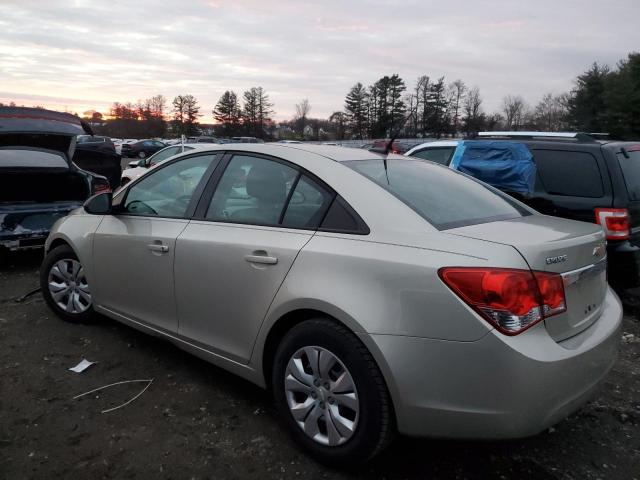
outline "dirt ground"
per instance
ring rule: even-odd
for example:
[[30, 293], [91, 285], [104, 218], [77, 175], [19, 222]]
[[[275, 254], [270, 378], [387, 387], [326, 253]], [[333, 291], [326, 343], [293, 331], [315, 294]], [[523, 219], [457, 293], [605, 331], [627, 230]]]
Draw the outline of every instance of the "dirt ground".
[[[474, 479], [640, 479], [640, 322], [632, 315], [625, 317], [620, 358], [599, 395], [578, 412], [546, 432], [529, 439], [506, 442], [462, 442], [398, 438], [391, 447], [366, 467], [353, 471], [335, 471], [318, 464], [303, 454], [280, 427], [268, 396], [263, 391], [164, 342], [107, 319], [91, 325], [72, 325], [55, 318], [37, 293], [18, 304], [14, 299], [36, 288], [41, 253], [22, 253], [0, 258], [0, 479], [107, 478], [203, 478], [273, 479], [287, 478]], [[138, 399], [117, 411], [101, 414], [101, 410], [121, 404], [141, 390], [144, 384], [129, 384], [73, 400], [76, 395], [107, 384], [130, 379], [153, 379], [153, 383]], [[83, 358], [98, 362], [80, 375], [67, 370]]]

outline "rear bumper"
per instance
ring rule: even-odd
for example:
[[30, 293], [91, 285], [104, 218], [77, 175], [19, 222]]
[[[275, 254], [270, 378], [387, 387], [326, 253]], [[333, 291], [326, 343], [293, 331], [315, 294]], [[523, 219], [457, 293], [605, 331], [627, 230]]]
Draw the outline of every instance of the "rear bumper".
[[53, 224], [59, 219], [66, 216], [71, 211], [82, 206], [82, 202], [53, 202], [55, 203], [0, 205], [0, 246], [13, 251], [37, 248], [42, 248]]
[[518, 438], [533, 435], [568, 416], [587, 400], [598, 387], [616, 360], [622, 314], [622, 307], [616, 295], [608, 289], [601, 318], [585, 331], [558, 344], [549, 336], [543, 322], [520, 336], [508, 337], [493, 331], [476, 342], [458, 342], [385, 335], [362, 335], [364, 343], [374, 342], [369, 347], [380, 355], [379, 362], [390, 387], [400, 431], [407, 435], [473, 439], [497, 439]]

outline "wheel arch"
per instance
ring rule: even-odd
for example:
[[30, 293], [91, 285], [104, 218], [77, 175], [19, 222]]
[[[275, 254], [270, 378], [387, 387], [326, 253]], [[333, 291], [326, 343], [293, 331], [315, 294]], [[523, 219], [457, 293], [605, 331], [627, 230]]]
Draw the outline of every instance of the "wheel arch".
[[384, 379], [392, 401], [392, 410], [397, 421], [397, 406], [400, 399], [397, 387], [388, 364], [376, 344], [355, 319], [340, 309], [332, 305], [293, 306], [286, 311], [270, 316], [274, 319], [260, 336], [259, 341], [254, 350], [254, 364], [257, 368], [260, 379], [269, 391], [271, 387], [271, 379], [273, 362], [277, 348], [281, 341], [289, 330], [300, 323], [308, 319], [321, 317], [332, 320], [346, 328], [359, 338], [372, 356]]

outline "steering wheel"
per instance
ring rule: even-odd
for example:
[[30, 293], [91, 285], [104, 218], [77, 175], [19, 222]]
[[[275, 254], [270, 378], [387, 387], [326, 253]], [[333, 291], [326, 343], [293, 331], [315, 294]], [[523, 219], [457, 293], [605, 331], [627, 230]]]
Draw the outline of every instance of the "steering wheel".
[[[144, 208], [146, 208], [151, 213], [158, 216], [158, 212], [150, 206], [144, 202], [140, 200], [134, 200], [130, 202], [129, 202], [126, 207], [128, 211], [132, 205], [139, 204]], [[133, 211], [138, 210], [137, 206]], [[140, 212], [143, 213], [145, 212]]]

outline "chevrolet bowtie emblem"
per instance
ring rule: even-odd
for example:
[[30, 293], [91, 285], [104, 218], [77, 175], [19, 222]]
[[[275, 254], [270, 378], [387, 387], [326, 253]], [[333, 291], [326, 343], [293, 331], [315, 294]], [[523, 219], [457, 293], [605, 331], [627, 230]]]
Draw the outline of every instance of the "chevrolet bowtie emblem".
[[598, 257], [603, 255], [605, 250], [605, 246], [602, 244], [600, 244], [595, 247], [594, 248], [592, 254], [594, 257]]

